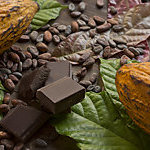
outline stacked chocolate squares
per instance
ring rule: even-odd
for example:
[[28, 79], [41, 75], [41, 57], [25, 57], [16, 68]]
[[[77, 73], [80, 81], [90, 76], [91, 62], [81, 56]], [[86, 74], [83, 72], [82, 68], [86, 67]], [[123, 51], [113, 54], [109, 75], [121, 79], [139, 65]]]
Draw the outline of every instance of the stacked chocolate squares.
[[33, 99], [37, 99], [42, 109], [39, 109], [29, 106], [18, 105], [17, 107], [13, 109], [1, 120], [0, 125], [7, 131], [16, 137], [19, 141], [25, 142], [40, 128], [45, 124], [52, 115], [61, 113], [84, 99], [85, 95], [85, 88], [80, 85], [72, 79], [72, 73], [71, 64], [67, 61], [63, 61], [61, 62], [50, 62], [43, 66], [30, 72], [24, 76], [20, 82], [19, 87], [18, 94], [18, 98], [26, 102], [30, 105]]

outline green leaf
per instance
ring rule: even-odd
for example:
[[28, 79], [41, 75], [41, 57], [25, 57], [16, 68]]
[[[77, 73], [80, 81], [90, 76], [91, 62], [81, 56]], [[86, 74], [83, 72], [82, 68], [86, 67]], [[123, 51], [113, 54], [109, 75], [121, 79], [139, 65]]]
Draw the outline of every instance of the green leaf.
[[39, 5], [40, 6], [40, 10], [37, 12], [32, 21], [31, 24], [33, 30], [36, 30], [47, 24], [50, 20], [55, 19], [58, 17], [61, 10], [66, 8], [69, 6], [62, 5], [58, 2], [55, 0], [35, 0]]
[[140, 140], [134, 131], [133, 131], [127, 127], [121, 119], [121, 118], [118, 112], [115, 108], [113, 103], [112, 103], [110, 95], [108, 93], [104, 91], [104, 92], [98, 94], [94, 93], [88, 93], [86, 94], [86, 98], [80, 103], [72, 107], [72, 112], [69, 114], [61, 116], [56, 119], [53, 120], [53, 125], [55, 125], [57, 131], [61, 134], [71, 137], [77, 141], [78, 142], [78, 146], [83, 150], [140, 150], [141, 145]]

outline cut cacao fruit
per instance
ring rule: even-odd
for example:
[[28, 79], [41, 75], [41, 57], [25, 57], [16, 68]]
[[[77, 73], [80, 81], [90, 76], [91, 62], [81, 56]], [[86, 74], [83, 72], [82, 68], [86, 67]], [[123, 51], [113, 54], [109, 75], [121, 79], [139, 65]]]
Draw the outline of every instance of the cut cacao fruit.
[[120, 100], [124, 105], [129, 115], [138, 126], [142, 128], [148, 133], [150, 134], [150, 62], [145, 62], [143, 63], [135, 63], [127, 64], [121, 67], [118, 71], [116, 75], [116, 85]]
[[31, 22], [36, 12], [38, 11], [39, 7], [37, 3], [31, 0], [0, 0], [0, 54], [4, 52], [6, 50], [19, 39], [22, 34], [24, 33]]

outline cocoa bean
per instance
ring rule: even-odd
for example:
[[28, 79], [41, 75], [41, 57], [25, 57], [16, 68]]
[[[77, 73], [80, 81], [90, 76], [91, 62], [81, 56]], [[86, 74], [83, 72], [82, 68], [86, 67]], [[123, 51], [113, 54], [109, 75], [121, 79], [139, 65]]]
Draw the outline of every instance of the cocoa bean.
[[31, 53], [34, 59], [35, 58], [39, 55], [39, 52], [35, 46], [28, 46], [27, 49], [27, 51]]
[[45, 31], [49, 29], [51, 27], [49, 26], [51, 25], [47, 24], [39, 29], [43, 30], [41, 31]]
[[75, 11], [71, 12], [71, 17], [76, 18], [78, 18], [81, 14], [82, 13], [78, 11]]
[[48, 61], [47, 60], [39, 59], [38, 60], [38, 65], [40, 66], [45, 65]]
[[85, 26], [86, 24], [86, 22], [80, 19], [78, 19], [77, 22], [79, 26]]
[[6, 79], [4, 84], [6, 89], [10, 90], [8, 91], [13, 91], [15, 89], [15, 85], [11, 79]]
[[130, 59], [131, 57], [131, 59], [135, 57], [135, 56], [131, 51], [126, 48], [123, 50], [125, 55], [127, 55]]
[[18, 64], [18, 71], [21, 72], [22, 72], [22, 64], [24, 63], [20, 62]]
[[19, 72], [14, 72], [11, 74], [15, 75], [18, 79], [21, 79], [22, 78], [22, 74]]
[[117, 9], [113, 6], [108, 7], [110, 8], [110, 13], [113, 15], [117, 14]]
[[45, 31], [44, 34], [44, 40], [49, 43], [50, 42], [52, 41], [52, 36], [51, 32], [47, 31]]
[[89, 26], [83, 26], [79, 28], [81, 29], [79, 30], [83, 31], [87, 31], [91, 29]]
[[137, 51], [139, 50], [133, 47], [129, 47], [128, 49], [136, 56], [139, 56], [140, 55], [140, 51]]
[[61, 32], [62, 32], [66, 30], [66, 25], [60, 25], [56, 28]]
[[45, 53], [38, 56], [39, 59], [50, 60], [51, 56], [51, 54], [49, 53]]
[[70, 3], [68, 7], [69, 9], [69, 11], [73, 12], [71, 11], [75, 11], [75, 7], [76, 8], [74, 4], [72, 3]]
[[13, 65], [13, 61], [9, 60], [8, 59], [7, 66], [8, 69], [12, 68]]
[[18, 42], [22, 43], [27, 42], [31, 39], [30, 38], [28, 35], [22, 35], [18, 41]]
[[36, 68], [38, 64], [37, 60], [35, 58], [34, 60], [33, 58], [32, 63], [33, 68]]
[[60, 34], [59, 37], [61, 41], [67, 40], [66, 39], [66, 37], [64, 35]]
[[58, 35], [53, 35], [53, 40], [55, 44], [56, 44], [60, 43], [60, 39]]
[[2, 58], [4, 62], [7, 62], [8, 60], [8, 53], [6, 52], [4, 52]]
[[116, 46], [116, 43], [111, 39], [108, 40], [110, 46], [113, 48], [117, 47]]
[[49, 30], [51, 33], [58, 35], [59, 34], [59, 30], [54, 27], [50, 27]]
[[111, 24], [109, 23], [104, 23], [106, 24], [101, 25], [96, 28], [97, 30], [97, 32], [101, 33], [106, 31], [110, 29], [111, 28]]
[[86, 66], [85, 68], [84, 66], [81, 70], [81, 74], [80, 77], [83, 78], [86, 76], [87, 72]]
[[36, 44], [37, 49], [41, 52], [47, 52], [48, 50], [48, 46], [42, 42], [40, 42]]
[[26, 57], [24, 53], [20, 51], [17, 52], [17, 53], [20, 58], [21, 61], [25, 61]]
[[11, 73], [8, 77], [15, 83], [18, 83], [19, 79], [15, 76], [12, 74]]
[[26, 58], [28, 58], [32, 59], [32, 54], [30, 52], [26, 51], [25, 50], [24, 54]]
[[91, 28], [95, 28], [96, 27], [96, 23], [93, 18], [89, 18], [88, 24]]
[[83, 12], [86, 8], [86, 3], [84, 2], [80, 2], [78, 6], [79, 7], [79, 11]]
[[5, 74], [11, 74], [11, 70], [10, 70], [6, 68], [0, 68], [0, 73]]
[[105, 47], [105, 48], [103, 52], [103, 56], [104, 58], [108, 58], [111, 52], [110, 46], [109, 46]]
[[15, 53], [14, 52], [10, 52], [8, 53], [10, 60], [12, 60], [14, 62], [18, 63], [20, 61], [20, 57]]
[[15, 63], [12, 68], [11, 67], [12, 72], [16, 72], [18, 69], [18, 63]]
[[105, 23], [105, 19], [102, 18], [98, 16], [94, 16], [93, 18], [97, 24], [97, 25], [101, 25]]
[[79, 30], [79, 26], [77, 22], [76, 21], [72, 21], [71, 24], [72, 33], [73, 32], [77, 32]]
[[93, 83], [89, 82], [91, 81], [85, 80], [83, 80], [78, 83], [86, 88]]
[[0, 104], [0, 113], [7, 113], [9, 110], [9, 106], [6, 104]]
[[44, 36], [44, 34], [42, 34], [38, 35], [38, 37], [36, 39], [37, 44], [39, 42], [43, 42]]
[[84, 21], [87, 22], [88, 22], [89, 18], [87, 15], [83, 14], [82, 14], [80, 18]]
[[107, 19], [107, 22], [113, 25], [118, 25], [118, 21], [113, 18], [111, 19]]
[[114, 25], [112, 29], [113, 29], [114, 32], [119, 32], [123, 31], [124, 27], [123, 29], [123, 26], [118, 24], [119, 25]]
[[25, 70], [29, 69], [32, 65], [32, 60], [29, 58], [24, 61], [22, 66], [23, 70]]
[[96, 0], [96, 4], [98, 8], [102, 8], [104, 5], [104, 0]]
[[5, 93], [3, 101], [4, 104], [9, 104], [10, 98], [10, 93]]
[[89, 36], [92, 38], [94, 38], [96, 34], [96, 29], [91, 29], [89, 32]]
[[97, 73], [93, 73], [89, 79], [89, 80], [92, 84], [96, 82], [97, 78]]
[[110, 46], [109, 45], [109, 44], [107, 40], [103, 38], [99, 38], [98, 40], [97, 38], [97, 43], [98, 43], [104, 47]]
[[32, 31], [29, 36], [30, 36], [30, 37], [32, 41], [36, 41], [36, 40], [38, 36], [38, 32], [36, 31]]
[[94, 45], [93, 49], [92, 49], [95, 54], [99, 54], [103, 49], [104, 48], [100, 45]]
[[117, 47], [122, 50], [125, 48], [126, 48], [128, 47], [124, 44], [118, 44]]
[[70, 35], [72, 31], [71, 29], [71, 25], [69, 25], [66, 27], [65, 34], [66, 36]]
[[22, 49], [18, 46], [16, 45], [12, 45], [10, 49], [14, 52], [17, 53], [20, 51], [22, 51]]

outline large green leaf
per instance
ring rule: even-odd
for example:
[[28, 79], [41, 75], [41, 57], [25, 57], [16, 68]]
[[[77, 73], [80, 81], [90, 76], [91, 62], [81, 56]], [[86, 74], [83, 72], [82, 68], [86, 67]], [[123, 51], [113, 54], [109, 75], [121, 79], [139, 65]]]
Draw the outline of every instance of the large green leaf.
[[56, 119], [53, 120], [53, 125], [55, 125], [57, 131], [61, 134], [69, 136], [76, 140], [78, 142], [78, 146], [83, 150], [139, 150], [142, 145], [139, 138], [138, 137], [135, 132], [128, 128], [122, 120], [118, 112], [115, 108], [108, 93], [104, 91], [104, 92], [98, 94], [94, 93], [88, 93], [86, 94], [86, 98], [80, 103], [72, 107], [72, 112], [69, 114], [62, 116], [62, 115]]
[[33, 30], [36, 30], [47, 24], [50, 20], [55, 19], [58, 17], [61, 10], [66, 8], [69, 6], [62, 5], [58, 2], [55, 0], [35, 0], [40, 6], [40, 10], [37, 12], [32, 21], [31, 24]]

